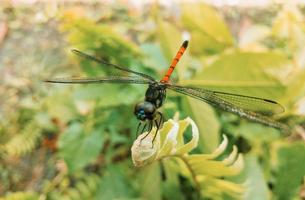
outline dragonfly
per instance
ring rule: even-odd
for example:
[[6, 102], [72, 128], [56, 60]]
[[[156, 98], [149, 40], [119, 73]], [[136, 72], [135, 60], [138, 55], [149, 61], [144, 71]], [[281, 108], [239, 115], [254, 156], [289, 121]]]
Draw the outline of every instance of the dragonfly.
[[164, 116], [159, 110], [164, 103], [167, 89], [171, 90], [176, 92], [202, 101], [222, 110], [236, 114], [243, 118], [279, 129], [287, 129], [286, 125], [271, 118], [266, 114], [276, 114], [284, 112], [284, 107], [275, 101], [268, 99], [257, 97], [210, 90], [204, 88], [175, 84], [170, 81], [171, 76], [180, 59], [189, 45], [186, 39], [182, 44], [172, 61], [171, 64], [166, 73], [159, 81], [147, 74], [132, 70], [129, 68], [110, 63], [98, 58], [75, 49], [71, 51], [81, 57], [92, 61], [121, 71], [126, 72], [131, 75], [118, 76], [96, 77], [64, 78], [47, 79], [45, 82], [53, 83], [72, 84], [97, 84], [101, 83], [126, 84], [140, 84], [148, 85], [144, 100], [136, 104], [134, 108], [134, 114], [139, 121], [137, 129], [137, 134], [147, 132], [141, 141], [147, 136], [148, 136], [154, 127], [156, 127], [156, 132], [152, 141], [153, 143], [158, 132], [164, 122]]

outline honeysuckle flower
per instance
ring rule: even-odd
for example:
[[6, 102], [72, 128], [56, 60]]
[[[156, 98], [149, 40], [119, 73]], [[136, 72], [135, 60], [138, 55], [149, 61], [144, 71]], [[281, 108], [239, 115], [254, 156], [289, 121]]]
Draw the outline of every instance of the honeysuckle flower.
[[[244, 184], [236, 183], [223, 179], [227, 177], [238, 175], [243, 168], [244, 165], [242, 155], [238, 153], [237, 147], [233, 146], [232, 152], [223, 160], [217, 159], [226, 151], [228, 144], [228, 138], [223, 134], [223, 140], [219, 146], [211, 154], [189, 154], [190, 151], [197, 147], [199, 139], [199, 131], [197, 126], [191, 118], [188, 117], [183, 120], [173, 120], [171, 119], [164, 123], [163, 127], [157, 134], [152, 146], [152, 141], [157, 130], [153, 129], [146, 137], [147, 132], [142, 134], [135, 140], [131, 149], [133, 162], [135, 166], [140, 167], [164, 158], [166, 157], [178, 159], [176, 163], [180, 169], [181, 174], [191, 177], [194, 181], [198, 193], [202, 194], [206, 197], [211, 197], [221, 199], [224, 195], [228, 195], [234, 198], [239, 199], [242, 195], [244, 191]], [[188, 126], [191, 126], [192, 137], [191, 140], [185, 143], [184, 138], [185, 131]]]
[[[190, 151], [195, 148], [198, 144], [199, 137], [199, 133], [198, 128], [192, 119], [189, 117], [183, 120], [177, 121], [171, 119], [164, 123], [162, 129], [157, 133], [155, 129], [152, 130], [146, 138], [147, 131], [142, 134], [135, 140], [131, 149], [132, 153], [132, 159], [135, 166], [142, 166], [146, 164], [150, 163], [155, 160], [158, 160], [164, 157], [168, 156], [181, 155], [186, 153]], [[188, 142], [184, 144], [183, 135], [185, 130], [190, 124], [192, 128], [192, 139]], [[153, 146], [152, 141], [155, 134], [157, 134], [155, 139]], [[146, 137], [143, 139], [141, 138]]]

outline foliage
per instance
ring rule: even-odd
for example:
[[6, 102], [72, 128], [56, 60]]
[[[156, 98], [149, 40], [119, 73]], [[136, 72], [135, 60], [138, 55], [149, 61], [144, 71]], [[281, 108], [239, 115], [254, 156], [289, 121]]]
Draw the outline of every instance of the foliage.
[[40, 131], [41, 131], [35, 122], [28, 122], [28, 123], [21, 132], [20, 134], [16, 135], [13, 137], [7, 142], [3, 148], [9, 156], [21, 156], [30, 152], [34, 149], [38, 139], [41, 137]]
[[[297, 5], [285, 4], [262, 10], [251, 8], [251, 12], [246, 8], [217, 8], [201, 3], [175, 5], [173, 10], [155, 3], [142, 9], [118, 3], [106, 4], [102, 3], [64, 4], [11, 5], [5, 3], [0, 9], [0, 28], [4, 22], [8, 30], [0, 43], [0, 72], [2, 76], [0, 90], [0, 192], [3, 200], [16, 199], [197, 199], [199, 192], [203, 199], [302, 199], [304, 191], [304, 146], [305, 64], [304, 59], [305, 30], [302, 22], [304, 10]], [[168, 92], [162, 111], [167, 118], [171, 118], [177, 110], [183, 118], [190, 116], [194, 122], [188, 118], [180, 121], [169, 120], [157, 137], [157, 142], [152, 149], [150, 138], [142, 142], [144, 149], [133, 147], [133, 160], [143, 166], [138, 168], [133, 166], [130, 150], [134, 139], [138, 122], [133, 115], [133, 105], [144, 97], [145, 87], [130, 85], [51, 85], [40, 81], [47, 77], [126, 75], [119, 72], [72, 55], [70, 49], [78, 49], [113, 63], [152, 75], [158, 79], [162, 77], [183, 39], [190, 36], [189, 47], [175, 70], [173, 80], [177, 80], [179, 84], [194, 85], [215, 90], [262, 97], [277, 101], [285, 107], [285, 112], [271, 117], [291, 127], [290, 137], [285, 136], [281, 131], [242, 119], [234, 115], [222, 112], [200, 101]], [[243, 161], [236, 150], [243, 154], [245, 169], [241, 170]]]
[[68, 184], [74, 181], [65, 176], [62, 176], [60, 181], [62, 181], [62, 183], [58, 183], [58, 185], [54, 185], [54, 183], [50, 182], [46, 184], [45, 191], [45, 197], [49, 199], [63, 199], [67, 200], [82, 199], [90, 199], [94, 198], [100, 182], [100, 177], [97, 175], [92, 173], [89, 173], [85, 174], [80, 174], [74, 179], [75, 183], [72, 187]]
[[59, 144], [58, 142], [60, 152], [60, 156], [66, 161], [67, 165], [71, 172], [75, 170], [80, 169], [87, 165], [89, 163], [95, 160], [99, 153], [101, 149], [104, 142], [103, 136], [99, 132], [95, 130], [95, 131], [91, 133], [86, 132], [83, 128], [81, 124], [77, 123], [73, 123], [66, 131], [59, 140]]
[[[34, 200], [38, 199], [38, 197], [37, 199], [38, 195], [32, 192], [18, 192], [9, 194], [4, 198], [3, 199], [8, 200]], [[0, 198], [1, 200], [2, 200], [2, 198]]]
[[[300, 188], [300, 183], [304, 179], [299, 174], [305, 174], [305, 170], [303, 166], [299, 165], [299, 163], [303, 163], [305, 160], [305, 147], [303, 143], [300, 142], [292, 144], [280, 145], [277, 151], [277, 170], [276, 172], [278, 175], [275, 180], [275, 193], [278, 199], [291, 199], [296, 196]], [[289, 174], [285, 173], [289, 170]], [[289, 185], [289, 188], [285, 187], [285, 186]]]

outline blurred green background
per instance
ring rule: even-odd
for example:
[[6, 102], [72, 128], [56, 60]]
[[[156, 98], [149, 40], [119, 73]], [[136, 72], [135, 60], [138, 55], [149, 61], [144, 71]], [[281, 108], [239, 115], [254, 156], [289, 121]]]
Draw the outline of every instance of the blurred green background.
[[[290, 200], [305, 199], [305, 66], [305, 41], [304, 6], [295, 4], [272, 4], [262, 7], [217, 6], [201, 3], [138, 3], [126, 1], [41, 3], [33, 1], [22, 3], [15, 1], [4, 1], [0, 6], [0, 189], [0, 199], [138, 199], [194, 199], [194, 186], [189, 178], [180, 173], [174, 166], [166, 166], [161, 162], [141, 168], [134, 168], [130, 155], [130, 148], [136, 136], [137, 121], [133, 114], [134, 104], [144, 98], [146, 88], [141, 85], [71, 85], [49, 84], [40, 81], [46, 78], [77, 76], [104, 76], [121, 74], [118, 72], [77, 57], [69, 51], [75, 48], [116, 64], [149, 74], [159, 80], [166, 71], [173, 57], [186, 36], [190, 37], [189, 47], [177, 66], [173, 79], [182, 84], [194, 85], [210, 89], [267, 98], [280, 102], [285, 108], [286, 112], [272, 117], [291, 126], [291, 136], [285, 136], [278, 130], [242, 119], [232, 114], [222, 112], [202, 102], [169, 92], [165, 105], [161, 109], [167, 119], [171, 119], [178, 110], [181, 119], [189, 116], [196, 122], [200, 132], [200, 141], [195, 153], [210, 153], [218, 146], [223, 133], [228, 136], [231, 149], [234, 144], [244, 156], [245, 166], [241, 174], [230, 181], [245, 185], [244, 199], [255, 200], [273, 199]], [[220, 199], [233, 199], [229, 195]], [[216, 192], [224, 188], [213, 188]]]

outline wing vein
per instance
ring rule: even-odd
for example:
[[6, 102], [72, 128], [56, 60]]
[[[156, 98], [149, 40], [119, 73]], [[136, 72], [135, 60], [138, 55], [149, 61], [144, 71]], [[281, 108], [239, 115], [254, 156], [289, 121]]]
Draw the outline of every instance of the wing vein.
[[75, 49], [73, 49], [72, 52], [81, 57], [91, 60], [100, 64], [107, 65], [115, 68], [119, 70], [127, 72], [132, 73], [139, 76], [149, 80], [155, 82], [154, 78], [153, 78], [150, 76], [149, 75], [134, 71], [130, 69], [123, 67], [110, 63], [106, 62], [106, 61], [99, 59], [87, 54]]
[[56, 83], [76, 84], [83, 84], [106, 83], [118, 83], [137, 84], [148, 84], [152, 82], [152, 81], [142, 78], [138, 77], [128, 76], [110, 76], [108, 77], [93, 77], [95, 78], [89, 77], [91, 78], [83, 77], [68, 77], [60, 78], [48, 79], [44, 80], [45, 82]]
[[[281, 129], [287, 129], [287, 126], [283, 124], [250, 109], [249, 109], [245, 106], [242, 107], [241, 104], [236, 103], [232, 102], [229, 101], [222, 96], [216, 95], [219, 94], [224, 94], [230, 96], [228, 97], [232, 97], [239, 98], [246, 97], [246, 99], [253, 99], [249, 96], [237, 95], [226, 93], [219, 93], [214, 91], [206, 90], [201, 88], [189, 87], [185, 87], [174, 85], [168, 85], [167, 87], [172, 90], [189, 96], [198, 99], [218, 108], [222, 109], [222, 110], [237, 114], [241, 117], [273, 127]], [[255, 97], [252, 98], [255, 100], [259, 101], [261, 100], [265, 100]], [[274, 105], [281, 105], [277, 103], [272, 101], [271, 102], [276, 104]]]

